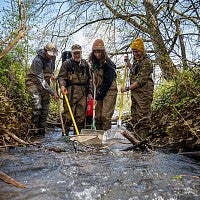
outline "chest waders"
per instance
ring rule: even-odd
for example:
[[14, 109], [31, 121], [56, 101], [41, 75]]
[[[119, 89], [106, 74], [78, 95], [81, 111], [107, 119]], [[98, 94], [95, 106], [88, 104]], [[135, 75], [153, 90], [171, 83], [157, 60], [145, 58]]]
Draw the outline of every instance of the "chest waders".
[[[89, 67], [87, 67], [87, 65], [83, 63], [85, 61], [83, 61], [81, 66], [76, 63], [72, 63], [74, 62], [70, 60], [67, 60], [67, 65], [68, 63], [67, 70], [66, 88], [68, 88], [69, 95], [68, 98], [74, 115], [75, 120], [76, 118], [76, 123], [79, 129], [80, 130], [84, 128], [85, 124], [84, 125], [87, 106], [87, 99], [86, 97], [88, 93], [90, 81]], [[76, 129], [75, 124], [68, 105], [67, 104], [68, 111], [71, 117], [71, 119], [74, 125], [75, 130]], [[69, 122], [71, 121], [68, 118]]]

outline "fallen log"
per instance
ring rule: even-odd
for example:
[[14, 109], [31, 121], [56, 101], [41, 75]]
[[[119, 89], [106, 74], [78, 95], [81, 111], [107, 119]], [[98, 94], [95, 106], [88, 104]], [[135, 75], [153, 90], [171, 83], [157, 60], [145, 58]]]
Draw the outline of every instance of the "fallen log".
[[183, 152], [178, 154], [183, 155], [188, 157], [191, 158], [198, 160], [200, 160], [200, 151], [196, 151], [192, 152]]
[[11, 184], [16, 187], [21, 188], [23, 188], [21, 189], [28, 187], [24, 185], [12, 178], [6, 174], [0, 171], [0, 179], [1, 179], [5, 182], [9, 184]]
[[46, 148], [50, 151], [53, 151], [57, 153], [65, 152], [67, 151], [63, 148], [59, 147], [55, 146], [57, 147], [50, 147]]
[[3, 132], [5, 132], [5, 134], [9, 135], [11, 137], [16, 141], [24, 145], [28, 145], [30, 143], [26, 142], [18, 137], [14, 134], [10, 132], [5, 129], [3, 129]]
[[142, 150], [148, 150], [148, 151], [153, 148], [148, 144], [148, 138], [144, 139], [145, 140], [140, 141], [134, 137], [134, 133], [133, 132], [125, 131], [121, 133], [121, 134], [129, 140], [133, 145], [134, 146], [131, 146], [123, 150], [124, 151], [135, 150], [133, 149], [140, 148]]
[[124, 137], [128, 139], [131, 143], [135, 145], [135, 144], [139, 144], [141, 142], [139, 140], [134, 137], [134, 133], [132, 133], [128, 131], [125, 131], [121, 133]]

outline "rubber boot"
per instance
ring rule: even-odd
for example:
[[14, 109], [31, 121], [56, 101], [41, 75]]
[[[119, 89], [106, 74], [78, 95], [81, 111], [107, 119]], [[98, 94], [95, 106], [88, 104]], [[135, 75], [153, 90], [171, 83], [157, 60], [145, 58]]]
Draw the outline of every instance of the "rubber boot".
[[45, 120], [40, 118], [39, 127], [39, 134], [40, 136], [44, 136], [46, 133], [46, 121]]
[[69, 136], [70, 127], [68, 126], [66, 126], [65, 129], [65, 134], [62, 130], [62, 136], [66, 136], [64, 135]]
[[39, 122], [39, 116], [37, 115], [32, 115], [32, 120], [33, 126], [31, 127], [32, 131], [31, 129], [31, 134], [32, 136], [36, 136], [40, 135], [39, 131], [40, 127]]
[[[78, 130], [80, 134], [81, 132], [81, 130], [85, 128], [85, 127], [84, 123], [80, 123], [82, 124], [77, 124]], [[75, 132], [75, 134], [76, 134], [76, 133]]]
[[40, 128], [39, 131], [39, 136], [44, 136], [46, 133], [44, 126], [43, 128]]

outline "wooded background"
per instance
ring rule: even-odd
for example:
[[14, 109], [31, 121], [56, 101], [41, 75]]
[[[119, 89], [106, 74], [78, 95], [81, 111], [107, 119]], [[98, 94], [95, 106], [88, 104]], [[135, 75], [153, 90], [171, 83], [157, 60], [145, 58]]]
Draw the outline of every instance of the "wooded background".
[[[1, 37], [0, 46], [1, 48], [0, 59], [8, 52], [12, 49], [12, 53], [21, 60], [23, 59], [23, 64], [27, 65], [34, 50], [45, 45], [49, 41], [57, 42], [60, 52], [70, 48], [75, 41], [82, 44], [86, 56], [91, 50], [91, 45], [95, 38], [100, 37], [104, 39], [108, 51], [116, 61], [123, 60], [122, 57], [114, 55], [123, 55], [130, 52], [130, 44], [133, 39], [140, 36], [144, 39], [147, 51], [157, 66], [161, 68], [163, 78], [170, 79], [179, 72], [176, 68], [187, 68], [196, 66], [199, 62], [199, 55], [200, 27], [199, 18], [200, 2], [197, 0], [147, 0], [140, 1], [132, 0], [113, 0], [108, 1], [100, 0], [69, 0], [65, 1], [49, 0], [29, 0], [19, 1], [10, 0], [3, 3], [1, 9]], [[20, 53], [12, 48], [21, 47]]]

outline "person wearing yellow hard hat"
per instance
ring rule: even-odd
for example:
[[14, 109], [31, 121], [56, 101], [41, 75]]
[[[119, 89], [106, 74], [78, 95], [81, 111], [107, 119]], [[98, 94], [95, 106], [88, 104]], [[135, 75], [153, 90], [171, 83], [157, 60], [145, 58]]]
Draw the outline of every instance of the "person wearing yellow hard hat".
[[[121, 92], [126, 92], [130, 90], [131, 92], [131, 103], [132, 101], [131, 110], [131, 114], [132, 118], [131, 120], [133, 127], [133, 128], [136, 133], [140, 138], [144, 139], [148, 136], [149, 136], [151, 128], [151, 104], [153, 99], [154, 83], [152, 77], [153, 67], [151, 61], [146, 54], [143, 40], [140, 38], [135, 38], [137, 39], [133, 40], [130, 46], [131, 49], [134, 57], [133, 63], [130, 67], [130, 85], [129, 87], [121, 88]], [[128, 61], [127, 59], [126, 57], [126, 61]]]

